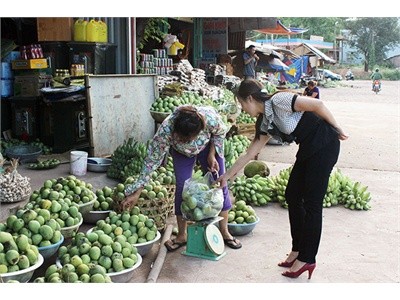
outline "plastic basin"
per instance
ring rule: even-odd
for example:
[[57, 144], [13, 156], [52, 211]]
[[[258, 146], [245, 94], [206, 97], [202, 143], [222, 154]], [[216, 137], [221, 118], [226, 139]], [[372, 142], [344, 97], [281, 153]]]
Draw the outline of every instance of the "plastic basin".
[[111, 166], [112, 162], [112, 160], [107, 158], [91, 157], [90, 156], [87, 160], [87, 170], [93, 172], [107, 172], [108, 168]]
[[128, 282], [133, 278], [135, 269], [137, 269], [142, 263], [142, 256], [138, 253], [136, 254], [138, 259], [136, 263], [133, 267], [117, 272], [107, 273], [108, 277], [109, 275], [113, 283], [124, 283]]
[[6, 157], [18, 159], [21, 163], [36, 162], [38, 157], [42, 153], [42, 149], [40, 147], [31, 145], [19, 145], [21, 146], [16, 146], [10, 147], [5, 150]]
[[[138, 259], [134, 266], [132, 267], [118, 272], [114, 272], [106, 273], [111, 279], [113, 283], [125, 283], [131, 280], [134, 274], [134, 271], [141, 265], [143, 260], [141, 255], [139, 253], [137, 254], [136, 254]], [[56, 259], [56, 264], [58, 268], [62, 268], [62, 265], [59, 258]]]
[[242, 224], [236, 224], [228, 223], [228, 231], [229, 231], [231, 235], [235, 236], [246, 235], [250, 233], [255, 227], [260, 220], [260, 219], [261, 218], [257, 217], [256, 221], [252, 223]]
[[162, 112], [152, 111], [150, 109], [150, 113], [152, 117], [156, 122], [161, 123], [170, 115], [170, 113], [166, 113]]
[[96, 224], [97, 222], [97, 221], [106, 219], [109, 214], [109, 212], [112, 210], [100, 211], [93, 211], [93, 210], [83, 214], [83, 217], [84, 223], [91, 224]]
[[33, 275], [35, 270], [37, 269], [43, 264], [44, 260], [43, 256], [39, 253], [38, 257], [38, 261], [33, 265], [26, 269], [8, 273], [0, 274], [0, 281], [2, 281], [6, 283], [10, 280], [16, 280], [21, 283], [27, 283], [31, 279]]
[[137, 248], [138, 252], [141, 256], [145, 256], [151, 249], [155, 243], [156, 242], [161, 238], [161, 235], [159, 231], [158, 230], [155, 239], [152, 240], [147, 242], [134, 244], [133, 245]]
[[56, 253], [64, 241], [64, 237], [62, 234], [61, 237], [60, 241], [54, 244], [47, 246], [42, 247], [38, 247], [39, 254], [40, 253], [43, 257], [45, 259], [46, 259], [50, 257]]
[[97, 198], [96, 196], [94, 199], [86, 203], [80, 204], [78, 204], [79, 210], [79, 212], [83, 215], [87, 213], [93, 209], [93, 207], [94, 203]]
[[64, 237], [65, 238], [70, 238], [75, 234], [73, 233], [77, 232], [80, 226], [83, 222], [83, 217], [78, 224], [68, 227], [63, 227], [60, 229], [61, 233]]

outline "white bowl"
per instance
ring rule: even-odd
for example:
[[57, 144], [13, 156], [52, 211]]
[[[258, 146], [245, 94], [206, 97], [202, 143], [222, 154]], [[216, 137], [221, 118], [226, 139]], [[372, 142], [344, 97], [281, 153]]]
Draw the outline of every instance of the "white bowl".
[[38, 248], [39, 253], [44, 257], [42, 258], [46, 259], [50, 257], [55, 253], [56, 253], [61, 245], [64, 241], [64, 237], [65, 236], [61, 235], [61, 240], [56, 243], [48, 246], [38, 247]]
[[229, 231], [231, 235], [235, 236], [246, 235], [250, 233], [255, 227], [256, 225], [260, 220], [260, 218], [258, 217], [256, 217], [256, 221], [252, 223], [240, 224], [236, 224], [228, 223], [228, 231]]
[[100, 211], [94, 211], [92, 210], [84, 214], [83, 215], [83, 219], [85, 223], [92, 224], [96, 224], [98, 220], [102, 220], [106, 219], [109, 214], [109, 212], [112, 210]]
[[153, 119], [158, 123], [162, 123], [171, 113], [167, 112], [169, 113], [163, 112], [159, 112], [150, 110], [150, 113]]
[[39, 253], [38, 257], [38, 261], [33, 265], [28, 268], [21, 270], [18, 271], [1, 274], [0, 275], [0, 282], [2, 281], [6, 283], [10, 280], [15, 280], [21, 283], [27, 283], [31, 279], [33, 275], [35, 270], [37, 269], [43, 264], [44, 260], [43, 256]]
[[78, 224], [68, 227], [64, 227], [60, 228], [61, 233], [64, 237], [65, 238], [71, 238], [73, 236], [74, 232], [77, 232], [80, 226], [83, 222], [83, 218], [81, 218], [80, 222]]
[[93, 172], [107, 172], [108, 168], [110, 167], [112, 163], [112, 159], [107, 158], [93, 157], [88, 157], [87, 162], [87, 170]]
[[138, 268], [142, 263], [142, 256], [138, 253], [136, 254], [138, 259], [134, 266], [130, 268], [117, 272], [107, 273], [107, 274], [111, 279], [113, 283], [124, 283], [129, 282], [132, 278], [134, 274], [134, 270]]
[[[145, 256], [151, 249], [156, 241], [157, 241], [161, 238], [161, 234], [158, 230], [155, 239], [152, 240], [147, 242], [141, 243], [131, 244], [136, 247], [138, 252], [141, 256]], [[85, 233], [87, 234], [91, 233], [93, 231], [94, 227], [92, 227]]]
[[[130, 281], [134, 274], [134, 270], [138, 268], [142, 263], [143, 260], [141, 255], [138, 253], [136, 254], [138, 259], [134, 266], [130, 268], [117, 272], [114, 272], [106, 273], [111, 279], [113, 283], [125, 283], [129, 281]], [[58, 268], [62, 268], [62, 265], [59, 258], [57, 258], [56, 261], [56, 265]]]
[[152, 240], [147, 242], [141, 243], [132, 244], [137, 248], [138, 252], [141, 256], [145, 256], [151, 249], [155, 243], [156, 242], [161, 238], [161, 235], [159, 231], [158, 230], [155, 239]]
[[94, 199], [86, 203], [80, 204], [78, 204], [79, 210], [79, 211], [82, 215], [85, 214], [93, 209], [93, 207], [94, 203], [97, 198], [96, 196]]

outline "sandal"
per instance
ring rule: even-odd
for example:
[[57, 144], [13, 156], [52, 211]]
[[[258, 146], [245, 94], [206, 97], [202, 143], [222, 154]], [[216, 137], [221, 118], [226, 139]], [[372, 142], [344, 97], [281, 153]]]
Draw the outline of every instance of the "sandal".
[[234, 237], [231, 239], [224, 239], [224, 244], [233, 249], [239, 249], [243, 246], [242, 245], [239, 240], [238, 240]]
[[178, 242], [174, 239], [172, 240], [167, 240], [164, 244], [168, 251], [171, 252], [176, 250], [187, 244], [187, 242]]

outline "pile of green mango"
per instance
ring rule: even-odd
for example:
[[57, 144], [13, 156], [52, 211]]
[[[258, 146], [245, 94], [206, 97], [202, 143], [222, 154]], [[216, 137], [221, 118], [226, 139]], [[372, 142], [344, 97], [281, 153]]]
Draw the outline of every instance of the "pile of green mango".
[[228, 223], [233, 224], [249, 224], [253, 223], [257, 221], [257, 216], [255, 210], [243, 200], [239, 200], [234, 203], [228, 213]]
[[27, 166], [31, 169], [40, 170], [55, 168], [61, 163], [60, 160], [54, 158], [52, 159], [48, 159], [40, 161], [36, 163], [31, 163]]
[[23, 235], [27, 237], [29, 243], [38, 247], [45, 247], [59, 242], [62, 237], [60, 229], [60, 225], [55, 219], [51, 218], [50, 210], [38, 208], [34, 210], [26, 209], [19, 209], [15, 214], [8, 216], [5, 223], [0, 223], [0, 231], [5, 231], [17, 236], [19, 235]]
[[11, 233], [0, 230], [0, 274], [10, 273], [15, 272], [26, 269], [34, 265], [38, 262], [39, 254], [38, 248], [35, 246], [30, 244], [27, 235], [12, 235]]
[[[126, 269], [132, 268], [138, 261], [137, 248], [129, 242], [127, 236], [122, 234], [122, 229], [115, 224], [114, 231], [109, 223], [108, 226], [100, 230], [98, 225], [89, 233], [78, 232], [67, 246], [61, 246], [58, 253], [58, 257], [60, 262], [63, 267], [70, 265], [77, 267], [83, 263], [88, 266], [92, 264], [99, 269], [105, 269], [105, 273], [110, 273], [119, 272]], [[97, 222], [104, 225], [104, 219]], [[87, 269], [85, 266], [86, 271], [81, 273], [87, 273]]]
[[238, 117], [237, 116], [236, 123], [241, 124], [255, 124], [256, 120], [256, 118], [255, 117], [251, 117], [250, 115], [243, 111], [242, 111]]
[[107, 186], [105, 186], [101, 189], [97, 189], [95, 193], [97, 197], [93, 205], [93, 210], [96, 211], [105, 211], [109, 210], [113, 208], [113, 198], [112, 200], [113, 189]]
[[66, 264], [60, 268], [55, 264], [50, 265], [46, 270], [44, 276], [36, 278], [33, 282], [36, 283], [112, 283], [110, 276], [108, 276], [104, 267], [91, 263], [83, 263], [83, 260], [77, 255], [71, 259], [71, 263]]

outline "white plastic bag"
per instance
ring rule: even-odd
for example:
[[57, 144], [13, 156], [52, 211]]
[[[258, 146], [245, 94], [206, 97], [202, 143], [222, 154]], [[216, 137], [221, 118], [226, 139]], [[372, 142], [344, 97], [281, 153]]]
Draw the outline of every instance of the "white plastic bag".
[[204, 175], [204, 177], [198, 178], [193, 177], [185, 181], [182, 196], [183, 200], [181, 206], [182, 215], [185, 220], [198, 221], [218, 216], [222, 209], [224, 200], [222, 188], [214, 187], [213, 184], [214, 180], [212, 174], [209, 172]]

